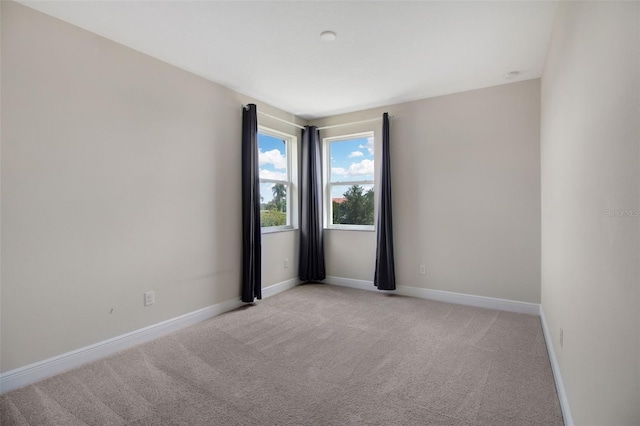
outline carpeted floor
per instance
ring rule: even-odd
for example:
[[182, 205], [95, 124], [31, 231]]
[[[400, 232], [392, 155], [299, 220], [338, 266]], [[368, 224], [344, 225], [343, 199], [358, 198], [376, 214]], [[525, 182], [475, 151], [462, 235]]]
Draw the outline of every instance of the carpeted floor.
[[538, 317], [456, 305], [327, 285], [302, 285], [250, 306], [230, 312], [157, 340], [38, 383], [0, 396], [0, 425], [339, 425], [358, 424], [393, 425], [563, 425], [563, 420]]

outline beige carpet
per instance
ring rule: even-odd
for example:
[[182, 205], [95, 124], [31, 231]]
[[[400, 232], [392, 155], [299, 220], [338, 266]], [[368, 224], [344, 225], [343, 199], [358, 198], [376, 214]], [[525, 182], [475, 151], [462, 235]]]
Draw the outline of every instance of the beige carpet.
[[361, 424], [390, 425], [562, 425], [562, 416], [538, 317], [469, 307], [326, 285], [303, 285], [244, 308], [220, 316], [152, 342], [1, 396], [1, 425], [336, 425]]

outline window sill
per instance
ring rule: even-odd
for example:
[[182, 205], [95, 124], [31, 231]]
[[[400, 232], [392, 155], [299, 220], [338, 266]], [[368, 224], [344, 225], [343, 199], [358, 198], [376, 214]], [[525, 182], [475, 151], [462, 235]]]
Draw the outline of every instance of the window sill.
[[361, 226], [355, 225], [353, 226], [335, 226], [325, 227], [324, 230], [335, 231], [333, 230], [342, 231], [347, 231], [368, 232], [374, 232], [376, 231], [374, 226]]
[[266, 234], [278, 233], [283, 232], [296, 231], [299, 229], [292, 226], [275, 226], [273, 227], [263, 227], [261, 228], [261, 232], [263, 235]]

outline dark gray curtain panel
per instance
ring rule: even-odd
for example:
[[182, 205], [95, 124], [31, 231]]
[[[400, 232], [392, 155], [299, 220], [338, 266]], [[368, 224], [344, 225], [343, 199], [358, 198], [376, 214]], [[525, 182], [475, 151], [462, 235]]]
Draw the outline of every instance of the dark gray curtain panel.
[[261, 236], [259, 178], [258, 137], [257, 109], [255, 104], [250, 104], [243, 108], [242, 133], [242, 230], [243, 241], [242, 301], [246, 303], [254, 302], [254, 298], [261, 299]]
[[389, 119], [388, 113], [383, 114], [382, 152], [380, 188], [377, 228], [377, 238], [376, 265], [374, 279], [374, 285], [380, 290], [396, 290], [393, 241], [392, 218], [392, 198], [390, 164], [390, 142]]
[[300, 197], [301, 201], [300, 218], [299, 278], [304, 282], [324, 280], [326, 276], [325, 271], [322, 214], [322, 175], [319, 130], [314, 126], [305, 126], [302, 133], [300, 174], [301, 172], [300, 187]]

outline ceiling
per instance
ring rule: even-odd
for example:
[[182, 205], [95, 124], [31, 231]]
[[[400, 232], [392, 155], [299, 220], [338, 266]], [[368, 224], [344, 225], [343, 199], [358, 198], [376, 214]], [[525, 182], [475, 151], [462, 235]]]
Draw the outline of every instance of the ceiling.
[[[493, 2], [425, 1], [50, 1], [23, 1], [19, 2], [301, 117], [310, 119], [540, 77], [558, 2], [502, 1]], [[318, 35], [325, 30], [336, 31], [337, 39], [331, 42], [322, 41]], [[509, 71], [520, 71], [515, 79], [508, 81], [503, 76]]]

